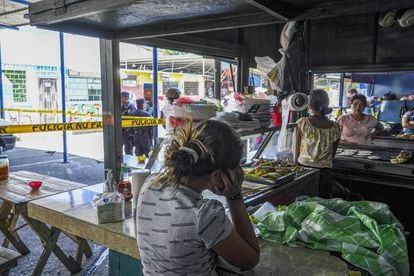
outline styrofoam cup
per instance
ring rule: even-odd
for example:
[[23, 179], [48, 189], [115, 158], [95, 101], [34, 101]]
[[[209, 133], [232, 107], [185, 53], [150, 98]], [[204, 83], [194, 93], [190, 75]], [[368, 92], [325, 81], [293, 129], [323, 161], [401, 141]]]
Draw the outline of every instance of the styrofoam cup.
[[142, 170], [138, 170], [132, 171], [132, 184], [133, 204], [133, 209], [136, 209], [138, 198], [138, 196], [140, 192], [140, 190], [146, 179], [149, 176], [150, 172], [149, 170], [143, 169]]

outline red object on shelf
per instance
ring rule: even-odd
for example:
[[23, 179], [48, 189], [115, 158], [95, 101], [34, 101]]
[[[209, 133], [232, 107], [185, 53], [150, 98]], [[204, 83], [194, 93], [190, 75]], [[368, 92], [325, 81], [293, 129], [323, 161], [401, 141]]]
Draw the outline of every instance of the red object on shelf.
[[36, 190], [39, 189], [42, 184], [42, 181], [31, 181], [28, 183], [29, 185], [32, 189], [32, 190]]
[[273, 124], [273, 126], [278, 126], [282, 125], [282, 115], [280, 106], [277, 103], [274, 107], [274, 111], [272, 112], [271, 113]]
[[176, 104], [189, 104], [193, 103], [193, 100], [191, 98], [187, 97], [182, 97], [176, 100], [175, 101]]

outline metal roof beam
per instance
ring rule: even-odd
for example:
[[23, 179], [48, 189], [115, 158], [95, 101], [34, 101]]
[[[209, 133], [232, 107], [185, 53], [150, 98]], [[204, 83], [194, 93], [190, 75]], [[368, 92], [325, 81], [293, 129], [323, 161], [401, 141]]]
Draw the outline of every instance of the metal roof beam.
[[321, 4], [307, 10], [293, 19], [298, 21], [303, 20], [308, 20], [325, 18], [341, 16], [345, 16], [363, 14], [373, 14], [377, 12], [381, 12], [389, 10], [396, 10], [414, 7], [414, 0], [351, 0], [350, 1], [332, 2], [324, 4]]
[[23, 0], [9, 0], [9, 1], [17, 3], [24, 5], [28, 5], [27, 6], [33, 3], [31, 3], [31, 2]]
[[2, 28], [14, 30], [19, 30], [19, 28], [11, 25], [8, 25], [0, 23], [0, 29]]
[[287, 5], [286, 3], [280, 3], [280, 1], [276, 0], [242, 0], [244, 1], [259, 9], [268, 14], [271, 15], [280, 20], [288, 20], [292, 17], [294, 16], [294, 15], [295, 10], [297, 15], [298, 9]]
[[27, 8], [23, 8], [19, 9], [7, 11], [0, 13], [0, 16], [3, 16], [16, 13], [21, 12], [27, 10]]
[[215, 18], [189, 19], [184, 21], [182, 20], [178, 22], [165, 22], [161, 24], [155, 25], [140, 26], [122, 29], [117, 31], [114, 38], [122, 40], [145, 38], [149, 38], [196, 33], [211, 31], [220, 31], [224, 30], [257, 26], [273, 24], [284, 22], [284, 20], [276, 20], [273, 16], [259, 12], [254, 13], [231, 15], [227, 15]]
[[140, 45], [146, 45], [154, 47], [163, 48], [173, 49], [182, 51], [187, 52], [191, 52], [199, 54], [201, 53], [215, 56], [219, 56], [229, 58], [234, 58], [239, 56], [241, 51], [241, 46], [237, 44], [225, 42], [213, 39], [208, 39], [191, 35], [181, 35], [179, 36], [156, 38], [138, 39], [125, 41], [125, 42]]
[[92, 14], [134, 4], [140, 4], [145, 3], [145, 0], [70, 0], [56, 0], [54, 5], [50, 5], [50, 1], [42, 1], [33, 3], [29, 7], [29, 13], [30, 23], [33, 25], [40, 24], [44, 25], [48, 24], [52, 24], [83, 17]]

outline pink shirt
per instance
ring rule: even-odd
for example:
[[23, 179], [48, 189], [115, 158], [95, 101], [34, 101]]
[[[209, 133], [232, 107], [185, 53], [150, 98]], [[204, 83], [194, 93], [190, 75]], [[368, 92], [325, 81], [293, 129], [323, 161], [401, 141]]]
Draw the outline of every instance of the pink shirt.
[[378, 123], [377, 119], [371, 115], [365, 114], [363, 120], [359, 121], [355, 120], [350, 114], [346, 114], [341, 116], [338, 120], [338, 123], [341, 129], [341, 140], [351, 143], [358, 144], [371, 144], [371, 134], [373, 130], [374, 130]]

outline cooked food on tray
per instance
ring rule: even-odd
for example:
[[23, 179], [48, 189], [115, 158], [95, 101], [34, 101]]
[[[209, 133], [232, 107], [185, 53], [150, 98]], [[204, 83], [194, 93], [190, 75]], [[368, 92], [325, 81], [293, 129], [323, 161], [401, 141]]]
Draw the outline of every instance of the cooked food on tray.
[[397, 138], [404, 139], [414, 140], [414, 134], [400, 134], [396, 136]]
[[411, 160], [411, 153], [403, 150], [403, 151], [400, 152], [398, 156], [394, 156], [390, 161], [395, 164], [401, 164], [407, 162], [410, 158]]
[[366, 157], [371, 160], [379, 160], [383, 158], [380, 156], [373, 155]]
[[293, 173], [298, 173], [303, 171], [305, 169], [301, 166], [292, 166], [288, 164], [278, 160], [272, 161], [261, 161], [252, 168], [244, 168], [245, 176], [248, 177], [261, 177], [273, 180], [275, 180], [286, 175]]

